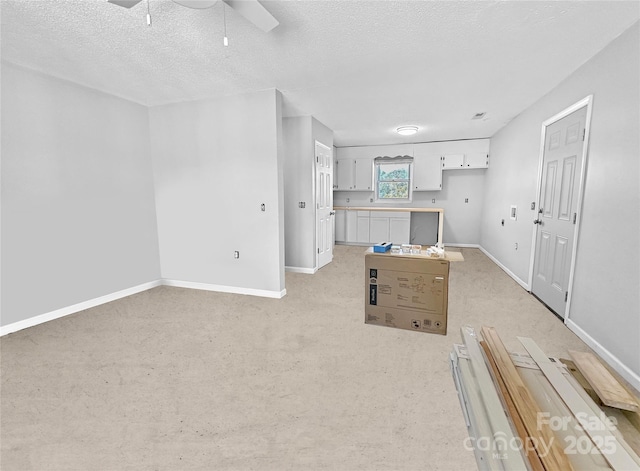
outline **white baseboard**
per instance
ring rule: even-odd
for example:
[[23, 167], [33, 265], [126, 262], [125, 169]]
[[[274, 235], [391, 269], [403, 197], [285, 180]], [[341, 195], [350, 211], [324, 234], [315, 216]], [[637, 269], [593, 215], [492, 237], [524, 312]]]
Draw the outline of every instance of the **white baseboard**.
[[286, 289], [279, 291], [262, 290], [256, 289], [238, 287], [221, 285], [217, 285], [204, 283], [176, 280], [162, 279], [162, 285], [169, 286], [194, 289], [210, 291], [230, 293], [272, 298], [280, 299], [286, 295]]
[[12, 333], [72, 314], [87, 309], [116, 300], [163, 285], [195, 289], [265, 297], [278, 299], [286, 296], [286, 288], [279, 292], [275, 291], [252, 289], [183, 281], [162, 279], [146, 283], [103, 296], [69, 306], [3, 326], [0, 326], [0, 337]]
[[630, 369], [618, 359], [618, 358], [605, 348], [585, 331], [570, 319], [567, 319], [566, 326], [582, 340], [592, 349], [609, 365], [635, 388], [640, 391], [640, 376], [635, 372]]
[[17, 331], [53, 320], [87, 309], [151, 289], [161, 285], [161, 280], [157, 280], [146, 283], [130, 288], [96, 298], [53, 311], [0, 327], [0, 337]]
[[[621, 376], [638, 390], [640, 390], [640, 375], [630, 369], [615, 356], [598, 342], [590, 335], [570, 319], [566, 319], [565, 325], [592, 349]], [[529, 291], [529, 285], [520, 279], [481, 246], [478, 247], [481, 251], [527, 291]]]
[[285, 266], [285, 271], [295, 273], [311, 274], [315, 274], [317, 272], [317, 268], [311, 268], [295, 267]]
[[481, 247], [477, 244], [469, 244], [449, 243], [444, 243], [445, 249], [446, 251], [446, 247], [450, 247], [469, 248], [475, 248], [480, 249]]
[[526, 290], [530, 291], [529, 285], [518, 277], [485, 249], [481, 246], [478, 246], [479, 249], [515, 281]]

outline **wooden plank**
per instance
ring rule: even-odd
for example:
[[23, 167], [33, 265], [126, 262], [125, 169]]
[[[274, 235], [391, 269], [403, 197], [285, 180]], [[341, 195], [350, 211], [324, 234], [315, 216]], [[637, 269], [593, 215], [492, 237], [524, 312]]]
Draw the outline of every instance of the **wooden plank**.
[[[599, 406], [607, 407], [612, 414], [614, 410], [617, 410], [619, 414], [623, 414], [624, 418], [635, 428], [636, 432], [640, 434], [640, 399], [637, 398], [628, 386], [621, 382], [621, 386], [629, 393], [631, 397], [634, 397], [639, 410], [637, 411], [630, 411], [617, 408], [612, 408], [608, 406], [604, 405], [597, 393], [578, 369], [573, 361], [571, 360], [561, 358], [560, 361], [566, 365], [571, 374], [595, 403]], [[638, 449], [634, 448], [637, 454], [640, 450], [640, 446]]]
[[595, 415], [590, 407], [557, 368], [531, 338], [518, 337], [518, 339], [538, 365], [546, 377], [597, 447], [608, 462], [616, 471], [640, 470], [637, 461], [639, 457], [631, 455], [628, 451], [609, 430], [609, 425], [602, 421], [601, 417]]
[[571, 374], [585, 391], [592, 399], [595, 402], [599, 405], [603, 405], [599, 397], [596, 392], [586, 379], [578, 369], [573, 361], [568, 359], [560, 358], [560, 362], [561, 362], [566, 366], [568, 370]]
[[[590, 407], [596, 416], [604, 412], [606, 417], [612, 421], [615, 426], [610, 430], [618, 439], [623, 445], [626, 444], [630, 453], [631, 451], [640, 458], [640, 433], [626, 417], [625, 413], [630, 412], [619, 409], [610, 407], [596, 403], [577, 383], [574, 377], [570, 374], [563, 372], [564, 376]], [[640, 462], [637, 464], [640, 466]]]
[[[493, 433], [487, 437], [490, 441], [493, 447], [498, 453], [503, 454], [505, 459], [501, 460], [505, 469], [521, 470], [526, 468], [524, 458], [520, 451], [511, 446], [507, 446], [503, 449], [499, 449], [497, 445], [513, 443], [513, 432], [495, 387], [478, 343], [478, 339], [474, 330], [470, 326], [465, 326], [460, 329], [468, 353], [472, 369], [479, 387], [480, 395], [486, 409], [491, 429]], [[499, 434], [501, 439], [498, 443], [494, 438]]]
[[[605, 458], [586, 433], [580, 426], [577, 420], [536, 363], [534, 361], [535, 369], [518, 367], [518, 372], [534, 399], [542, 408], [546, 416], [542, 420], [549, 420], [552, 428], [557, 439], [562, 446], [566, 455], [576, 470], [603, 471], [614, 471]], [[559, 370], [564, 374], [569, 372]]]
[[574, 361], [577, 367], [594, 389], [604, 404], [621, 409], [635, 412], [638, 411], [638, 403], [606, 368], [598, 359], [596, 356], [589, 352], [584, 352], [568, 351]]
[[518, 435], [524, 444], [530, 444], [525, 446], [526, 456], [533, 471], [545, 471], [541, 461], [539, 457], [532, 446], [528, 436], [522, 419], [518, 413], [512, 400], [506, 388], [504, 381], [501, 376], [490, 350], [485, 341], [480, 341], [480, 345], [483, 349], [502, 397], [511, 419]]
[[635, 427], [638, 432], [640, 432], [640, 412], [636, 411], [632, 411], [622, 410], [625, 416], [631, 424]]
[[491, 327], [482, 327], [482, 334], [495, 360], [498, 370], [504, 381], [508, 392], [525, 426], [528, 435], [532, 440], [546, 471], [568, 471], [574, 468], [548, 424], [538, 419], [543, 416], [540, 408], [531, 395], [518, 373], [505, 347], [495, 329]]

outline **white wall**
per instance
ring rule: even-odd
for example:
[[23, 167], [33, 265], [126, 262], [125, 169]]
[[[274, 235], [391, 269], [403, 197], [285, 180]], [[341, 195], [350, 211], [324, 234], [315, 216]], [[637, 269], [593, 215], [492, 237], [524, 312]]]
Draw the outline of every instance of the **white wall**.
[[[311, 116], [304, 117], [292, 117], [283, 119], [283, 129], [285, 153], [284, 188], [285, 192], [285, 263], [286, 267], [311, 271], [317, 268], [316, 249], [315, 178], [315, 141], [323, 143], [333, 150], [333, 132], [327, 127]], [[299, 208], [298, 202], [305, 202], [305, 208]]]
[[[640, 169], [639, 165], [640, 147], [640, 27], [637, 23], [629, 29], [547, 95], [521, 114], [492, 138], [491, 167], [487, 170], [481, 245], [508, 269], [524, 280], [528, 279], [534, 212], [529, 210], [529, 204], [536, 199], [537, 172], [542, 122], [588, 95], [593, 94], [593, 114], [587, 162], [585, 193], [577, 250], [576, 268], [568, 325], [596, 349], [629, 380], [640, 388]], [[501, 228], [499, 220], [508, 216], [509, 204], [518, 204], [521, 209], [519, 220]], [[520, 243], [517, 253], [513, 248], [514, 241]]]
[[[313, 185], [313, 151], [310, 147], [311, 137], [311, 117], [305, 117], [283, 118], [283, 135], [285, 162], [284, 168], [285, 218], [285, 266], [290, 267], [311, 269], [315, 267], [314, 247], [315, 229], [313, 206], [314, 202]], [[298, 202], [305, 202], [306, 206], [303, 210], [298, 207]]]
[[[443, 240], [445, 244], [478, 245], [480, 241], [480, 222], [482, 215], [482, 205], [484, 190], [486, 169], [473, 169], [469, 170], [443, 170], [442, 190], [413, 192], [413, 202], [393, 204], [394, 207], [444, 208], [444, 217]], [[438, 219], [437, 213], [413, 213], [411, 221], [411, 242], [424, 245], [435, 244], [437, 239]], [[449, 141], [431, 143], [433, 154], [486, 153], [491, 154], [488, 139]], [[335, 191], [334, 196], [334, 206], [382, 206], [370, 200], [374, 197], [374, 192], [348, 191]], [[491, 155], [488, 164], [492, 165]]]
[[[191, 286], [278, 297], [284, 295], [284, 241], [281, 94], [274, 89], [216, 100], [191, 102], [150, 108], [149, 113], [162, 278]], [[240, 252], [240, 259], [233, 259], [234, 250]], [[261, 204], [265, 204], [266, 211], [261, 211]]]
[[159, 276], [158, 244], [150, 157], [147, 111], [145, 107], [109, 95], [2, 62], [2, 71], [2, 326], [11, 324], [156, 280]]

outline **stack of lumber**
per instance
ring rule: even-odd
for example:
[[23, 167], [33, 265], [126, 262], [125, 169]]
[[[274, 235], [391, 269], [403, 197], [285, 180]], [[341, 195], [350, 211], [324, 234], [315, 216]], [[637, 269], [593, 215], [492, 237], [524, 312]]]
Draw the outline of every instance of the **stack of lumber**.
[[528, 355], [509, 353], [493, 327], [482, 327], [480, 336], [468, 325], [461, 329], [464, 345], [455, 345], [450, 357], [452, 372], [469, 432], [469, 442], [464, 444], [474, 451], [479, 470], [504, 470], [559, 471], [604, 470], [625, 471], [640, 470], [640, 401], [591, 353], [569, 352], [573, 361], [549, 358], [531, 338], [517, 337]]

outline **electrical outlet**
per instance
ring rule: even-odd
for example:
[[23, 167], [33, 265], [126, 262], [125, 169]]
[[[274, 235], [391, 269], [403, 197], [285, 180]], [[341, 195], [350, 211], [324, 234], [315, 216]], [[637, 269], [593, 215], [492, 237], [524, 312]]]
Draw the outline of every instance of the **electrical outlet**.
[[465, 198], [465, 203], [468, 203], [469, 201], [469, 199], [467, 198]]
[[537, 203], [533, 202], [531, 204], [531, 210], [535, 210], [535, 206], [536, 204]]
[[261, 211], [264, 211], [262, 212], [266, 211], [266, 207], [264, 203], [262, 204], [261, 205]]
[[239, 251], [234, 251], [234, 259], [239, 259]]
[[515, 250], [518, 250], [518, 244], [516, 241], [515, 246]]
[[432, 200], [432, 203], [435, 203], [436, 201], [436, 200], [434, 197]]

